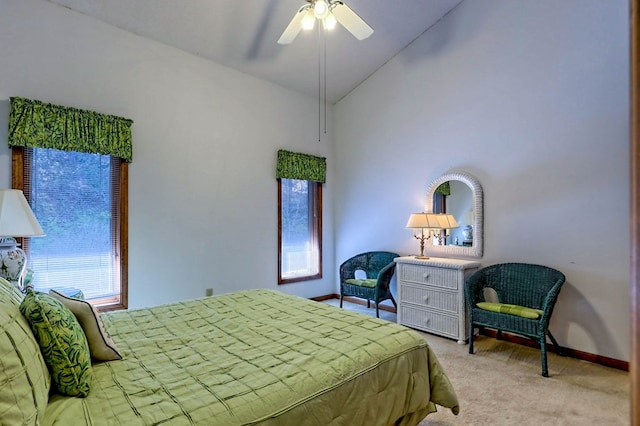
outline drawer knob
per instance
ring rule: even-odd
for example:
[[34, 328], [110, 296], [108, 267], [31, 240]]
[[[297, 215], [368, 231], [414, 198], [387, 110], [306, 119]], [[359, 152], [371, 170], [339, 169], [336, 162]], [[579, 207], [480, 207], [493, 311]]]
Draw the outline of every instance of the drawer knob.
[[423, 274], [423, 277], [425, 281], [428, 280], [429, 276], [429, 275], [430, 274], [427, 273]]
[[425, 304], [428, 304], [429, 300], [429, 296], [425, 296], [424, 299]]

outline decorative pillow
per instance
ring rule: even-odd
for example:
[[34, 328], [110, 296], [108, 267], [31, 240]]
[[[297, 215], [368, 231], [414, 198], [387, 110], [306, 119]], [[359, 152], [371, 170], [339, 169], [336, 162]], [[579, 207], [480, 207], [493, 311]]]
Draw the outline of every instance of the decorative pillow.
[[51, 290], [55, 291], [57, 293], [72, 299], [85, 300], [84, 294], [81, 289], [70, 287], [55, 287], [50, 289], [49, 294], [51, 294]]
[[101, 361], [109, 361], [122, 359], [122, 355], [106, 330], [98, 312], [95, 307], [86, 301], [66, 296], [54, 290], [50, 290], [49, 294], [58, 300], [64, 305], [71, 310], [80, 324], [87, 339], [91, 355], [95, 359]]
[[536, 319], [540, 317], [544, 312], [542, 310], [529, 308], [523, 306], [510, 304], [487, 302], [477, 302], [477, 307], [484, 310], [514, 315], [530, 319]]
[[359, 286], [372, 288], [376, 286], [377, 282], [377, 279], [349, 279], [345, 280], [346, 283]]
[[39, 347], [27, 321], [20, 312], [19, 307], [20, 303], [15, 301], [14, 287], [5, 280], [0, 280], [0, 425], [35, 425], [42, 424], [49, 396], [50, 384], [50, 376]]
[[80, 325], [71, 311], [56, 299], [48, 295], [29, 290], [20, 306], [20, 310], [27, 319], [39, 345], [46, 364], [51, 374], [53, 382], [60, 393], [71, 396], [85, 397], [89, 394], [90, 386], [93, 376], [91, 368], [91, 357], [87, 341]]

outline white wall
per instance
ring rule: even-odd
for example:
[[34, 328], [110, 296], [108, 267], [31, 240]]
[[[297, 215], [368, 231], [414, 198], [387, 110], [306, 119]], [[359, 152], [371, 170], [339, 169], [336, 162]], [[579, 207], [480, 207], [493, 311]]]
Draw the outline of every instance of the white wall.
[[[0, 187], [10, 187], [10, 152], [7, 146], [7, 125], [10, 96], [18, 96], [133, 118], [133, 159], [129, 171], [129, 298], [131, 308], [203, 296], [209, 286], [217, 293], [260, 287], [273, 288], [306, 297], [334, 293], [334, 280], [332, 217], [333, 161], [331, 136], [319, 143], [317, 139], [317, 99], [299, 94], [103, 24], [95, 20], [42, 0], [0, 0]], [[276, 153], [281, 148], [328, 157], [328, 181], [325, 187], [324, 213], [324, 279], [277, 287], [277, 189], [275, 177]]]
[[629, 165], [628, 2], [624, 0], [547, 0], [525, 1], [501, 0], [467, 0], [335, 106], [336, 186], [336, 264], [357, 252], [372, 249], [387, 249], [406, 254], [417, 252], [417, 243], [404, 227], [410, 213], [424, 209], [426, 188], [433, 179], [450, 170], [465, 170], [478, 178], [485, 192], [485, 249], [482, 265], [511, 261], [545, 264], [563, 271], [567, 278], [551, 321], [551, 330], [563, 346], [616, 359], [629, 360]]

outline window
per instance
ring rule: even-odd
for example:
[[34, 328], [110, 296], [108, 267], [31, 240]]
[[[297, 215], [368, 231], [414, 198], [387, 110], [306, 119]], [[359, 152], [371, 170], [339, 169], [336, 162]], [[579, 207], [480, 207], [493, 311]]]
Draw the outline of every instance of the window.
[[276, 167], [276, 175], [278, 190], [278, 284], [283, 284], [322, 278], [322, 185], [326, 180], [326, 158], [283, 150], [279, 150]]
[[314, 279], [322, 278], [321, 256], [322, 250], [321, 236], [322, 231], [322, 185], [318, 182], [304, 180], [283, 178], [278, 180], [279, 232], [279, 268], [278, 283], [282, 284]]
[[12, 149], [12, 188], [22, 190], [47, 235], [41, 238], [22, 239], [21, 243], [28, 257], [28, 266], [34, 270], [33, 284], [36, 288], [69, 287], [81, 289], [87, 299], [104, 310], [127, 308], [127, 259], [128, 163], [132, 161], [132, 119], [17, 97], [10, 97], [8, 144]]
[[73, 287], [82, 290], [87, 300], [105, 310], [127, 308], [127, 266], [126, 262], [127, 232], [127, 163], [115, 156], [40, 148], [13, 147], [13, 184], [14, 188], [22, 189], [45, 233], [45, 237], [25, 239], [23, 246], [28, 256], [29, 267], [34, 270], [33, 285], [38, 289], [45, 290], [56, 287]]

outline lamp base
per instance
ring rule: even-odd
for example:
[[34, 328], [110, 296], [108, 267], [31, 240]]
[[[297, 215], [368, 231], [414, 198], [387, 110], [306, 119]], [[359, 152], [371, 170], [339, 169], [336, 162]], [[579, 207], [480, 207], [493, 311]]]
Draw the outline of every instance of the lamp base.
[[417, 256], [413, 256], [417, 259], [429, 259], [429, 257], [428, 256], [420, 255], [415, 255]]
[[23, 275], [26, 265], [27, 258], [25, 252], [19, 248], [15, 239], [10, 237], [6, 237], [4, 238], [0, 238], [0, 276], [8, 281], [18, 289], [21, 290], [23, 289], [22, 283]]

